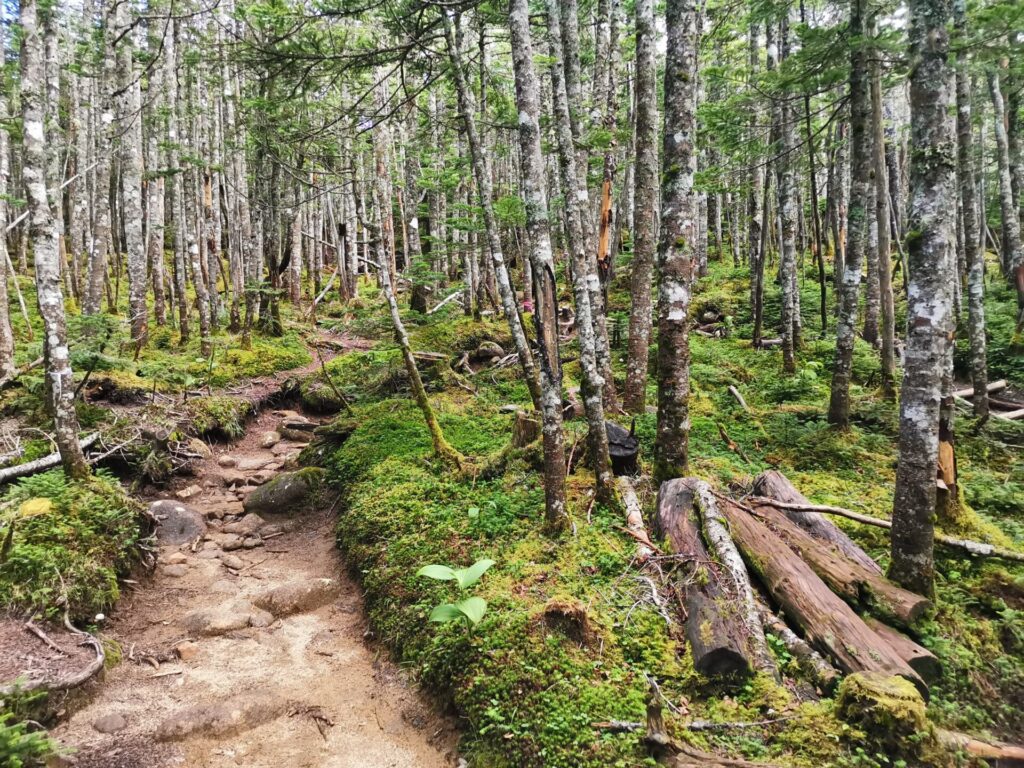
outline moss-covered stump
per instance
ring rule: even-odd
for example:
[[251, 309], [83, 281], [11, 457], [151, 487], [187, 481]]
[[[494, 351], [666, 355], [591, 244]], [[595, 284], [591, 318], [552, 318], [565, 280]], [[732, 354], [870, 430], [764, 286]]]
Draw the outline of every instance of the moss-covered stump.
[[258, 487], [246, 497], [243, 503], [246, 512], [261, 514], [279, 514], [293, 512], [319, 488], [326, 473], [320, 468], [308, 467], [297, 471], [281, 473], [267, 483]]
[[927, 720], [925, 702], [913, 684], [901, 677], [890, 677], [874, 672], [859, 672], [846, 677], [839, 686], [836, 702], [836, 713], [841, 719], [863, 731], [866, 741], [888, 755], [917, 757], [923, 753], [925, 746], [933, 740]]

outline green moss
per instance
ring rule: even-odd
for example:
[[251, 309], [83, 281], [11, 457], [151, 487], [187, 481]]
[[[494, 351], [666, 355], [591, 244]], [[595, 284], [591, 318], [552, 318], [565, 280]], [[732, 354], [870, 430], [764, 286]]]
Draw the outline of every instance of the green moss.
[[200, 437], [209, 436], [231, 439], [236, 439], [244, 433], [244, 423], [252, 414], [252, 406], [246, 401], [227, 396], [212, 396], [190, 400], [187, 405], [186, 428], [195, 435]]
[[3, 536], [11, 536], [10, 549], [0, 563], [0, 606], [36, 610], [49, 615], [59, 615], [66, 603], [73, 617], [89, 617], [110, 607], [119, 597], [118, 575], [126, 571], [135, 558], [140, 531], [141, 505], [127, 497], [114, 479], [101, 473], [81, 482], [68, 482], [60, 469], [22, 479], [9, 490], [5, 499], [13, 509], [5, 514]]

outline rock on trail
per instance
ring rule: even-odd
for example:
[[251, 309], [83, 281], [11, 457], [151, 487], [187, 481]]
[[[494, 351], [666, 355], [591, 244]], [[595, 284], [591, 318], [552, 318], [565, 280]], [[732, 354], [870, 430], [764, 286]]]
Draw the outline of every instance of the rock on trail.
[[265, 433], [286, 428], [292, 441], [309, 433], [308, 420], [292, 411], [261, 414], [238, 444], [215, 448], [188, 481], [188, 502], [170, 496], [150, 505], [158, 519], [159, 564], [154, 574], [123, 598], [104, 633], [120, 645], [123, 660], [88, 687], [87, 703], [53, 731], [54, 737], [73, 750], [60, 763], [79, 768], [162, 768], [173, 766], [216, 768], [438, 768], [455, 765], [454, 729], [409, 689], [397, 671], [364, 644], [365, 625], [359, 589], [349, 580], [334, 543], [334, 521], [313, 503], [320, 478], [314, 471], [280, 472], [283, 460], [275, 453], [284, 443], [261, 447]]

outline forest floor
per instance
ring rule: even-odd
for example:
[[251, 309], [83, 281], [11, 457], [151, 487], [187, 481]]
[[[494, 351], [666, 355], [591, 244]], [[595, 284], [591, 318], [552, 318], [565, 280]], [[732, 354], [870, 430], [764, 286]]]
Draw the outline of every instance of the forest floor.
[[[216, 392], [250, 404], [257, 411], [237, 441], [213, 443], [207, 455], [159, 491], [144, 489], [140, 497], [162, 521], [156, 534], [155, 570], [134, 575], [112, 615], [102, 618], [102, 637], [107, 656], [106, 672], [65, 701], [62, 722], [50, 733], [65, 749], [58, 763], [81, 768], [159, 768], [178, 765], [277, 767], [439, 767], [454, 763], [455, 737], [451, 723], [437, 714], [373, 642], [365, 621], [361, 591], [350, 578], [335, 541], [334, 507], [322, 493], [287, 513], [246, 513], [243, 498], [294, 465], [304, 441], [281, 439], [269, 446], [266, 437], [286, 421], [315, 421], [293, 410], [270, 410], [285, 381], [311, 374], [337, 354], [366, 347], [364, 340], [320, 332], [308, 342], [314, 362]], [[3, 680], [27, 670], [55, 679], [86, 666], [93, 652], [55, 622], [30, 625], [10, 615], [0, 621], [0, 636], [10, 639], [0, 663]], [[134, 416], [132, 407], [116, 409], [122, 419]]]

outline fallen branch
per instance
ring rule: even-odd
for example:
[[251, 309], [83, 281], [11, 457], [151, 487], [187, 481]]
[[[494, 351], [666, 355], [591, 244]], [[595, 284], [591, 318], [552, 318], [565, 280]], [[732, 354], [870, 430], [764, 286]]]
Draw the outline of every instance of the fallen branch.
[[992, 743], [979, 740], [966, 734], [936, 728], [936, 734], [940, 743], [952, 751], [962, 751], [974, 757], [990, 762], [995, 766], [1017, 766], [1024, 765], [1024, 745], [1015, 745], [998, 742]]
[[436, 312], [453, 300], [457, 297], [463, 295], [464, 291], [462, 288], [454, 292], [432, 308], [428, 310], [426, 314], [430, 315]]
[[749, 413], [750, 409], [743, 396], [734, 385], [728, 385], [728, 391], [738, 402], [744, 411]]
[[[990, 394], [1001, 391], [1007, 387], [1007, 379], [1001, 379], [987, 384], [987, 392]], [[970, 398], [974, 396], [974, 391], [973, 387], [969, 387], [961, 389], [954, 390], [953, 394], [955, 397]]]
[[794, 633], [784, 621], [773, 613], [765, 606], [761, 605], [758, 610], [765, 630], [778, 637], [797, 661], [801, 669], [811, 682], [823, 691], [828, 692], [835, 688], [838, 681], [838, 674], [834, 667], [805, 641]]
[[14, 382], [22, 375], [42, 365], [44, 360], [43, 356], [36, 359], [20, 367], [10, 374], [0, 379], [0, 389], [1, 389]]
[[[37, 473], [58, 466], [61, 462], [60, 452], [55, 452], [39, 459], [0, 470], [0, 484], [22, 477]], [[92, 433], [80, 441], [80, 446], [83, 451], [99, 439], [99, 433]]]
[[656, 547], [651, 543], [643, 521], [641, 506], [633, 485], [630, 479], [625, 476], [616, 477], [616, 482], [626, 513], [626, 529], [629, 534], [638, 541], [637, 554], [637, 561], [643, 563], [647, 561]]
[[[748, 500], [753, 502], [775, 506], [797, 512], [835, 514], [865, 524], [887, 529], [893, 528], [891, 521], [873, 517], [842, 508], [826, 505], [808, 505], [788, 503], [761, 497], [754, 497]], [[961, 539], [937, 533], [933, 536], [935, 541], [946, 546], [964, 551], [970, 555], [992, 557], [1024, 563], [1024, 554], [990, 544], [965, 539]]]
[[355, 416], [354, 412], [348, 400], [336, 385], [327, 370], [325, 362], [318, 346], [314, 346], [320, 366], [321, 372], [324, 379], [332, 391], [342, 404], [346, 411], [351, 416]]

